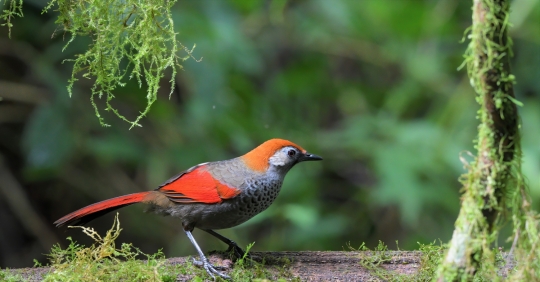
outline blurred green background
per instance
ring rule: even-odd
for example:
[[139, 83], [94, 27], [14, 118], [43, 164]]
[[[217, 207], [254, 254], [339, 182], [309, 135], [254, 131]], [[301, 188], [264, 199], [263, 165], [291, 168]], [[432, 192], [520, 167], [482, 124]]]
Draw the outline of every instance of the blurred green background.
[[[471, 1], [319, 0], [181, 0], [174, 6], [174, 18], [180, 41], [187, 46], [198, 45], [193, 55], [203, 61], [188, 60], [176, 78], [176, 89], [169, 100], [168, 78], [164, 79], [160, 96], [141, 128], [128, 129], [130, 125], [105, 112], [110, 128], [101, 128], [89, 101], [92, 80], [80, 79], [71, 99], [65, 90], [73, 64], [61, 61], [85, 50], [90, 40], [82, 38], [61, 52], [69, 36], [56, 27], [54, 13], [41, 15], [43, 0], [25, 0], [24, 18], [15, 20], [11, 39], [7, 39], [7, 28], [0, 30], [0, 267], [32, 266], [34, 257], [43, 263], [52, 243], [61, 242], [65, 247], [67, 235], [86, 245], [91, 241], [79, 230], [53, 228], [52, 221], [87, 204], [123, 194], [153, 189], [174, 174], [195, 164], [239, 156], [272, 137], [286, 138], [325, 158], [323, 162], [298, 165], [288, 175], [279, 197], [269, 209], [243, 225], [220, 232], [243, 246], [254, 241], [254, 251], [309, 250], [340, 250], [365, 243], [372, 248], [380, 239], [393, 248], [397, 239], [401, 249], [415, 249], [418, 242], [449, 241], [459, 208], [459, 175], [465, 171], [459, 156], [470, 162], [477, 125], [477, 105], [465, 71], [458, 71], [467, 43], [459, 43], [471, 21]], [[522, 102], [524, 168], [537, 209], [540, 202], [540, 4], [534, 0], [512, 0], [511, 35], [514, 40], [513, 72], [517, 77], [516, 94]], [[147, 253], [163, 248], [167, 256], [195, 255], [177, 220], [143, 213], [143, 206], [135, 205], [119, 211], [123, 230], [120, 241], [133, 243]], [[133, 82], [117, 90], [114, 105], [130, 119], [144, 109], [146, 92]], [[224, 244], [200, 231], [193, 233], [205, 251], [227, 248]], [[103, 233], [112, 225], [113, 213], [88, 224]]]

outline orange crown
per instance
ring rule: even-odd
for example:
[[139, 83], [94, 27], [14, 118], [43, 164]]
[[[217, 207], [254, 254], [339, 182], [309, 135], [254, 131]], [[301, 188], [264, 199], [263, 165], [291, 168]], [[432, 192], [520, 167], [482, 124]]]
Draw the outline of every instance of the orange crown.
[[289, 146], [295, 147], [304, 153], [306, 152], [303, 148], [297, 145], [290, 141], [282, 139], [270, 139], [244, 155], [241, 157], [248, 167], [256, 171], [263, 172], [267, 170], [269, 165], [268, 162], [270, 157], [273, 156], [276, 151], [284, 147]]

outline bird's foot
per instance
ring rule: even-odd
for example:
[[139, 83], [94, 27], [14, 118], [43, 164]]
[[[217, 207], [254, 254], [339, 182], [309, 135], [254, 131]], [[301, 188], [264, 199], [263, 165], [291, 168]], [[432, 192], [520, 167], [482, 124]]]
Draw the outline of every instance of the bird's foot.
[[217, 266], [212, 265], [205, 257], [200, 260], [193, 258], [193, 263], [194, 265], [199, 267], [203, 267], [211, 277], [215, 280], [215, 275], [217, 275], [222, 278], [224, 279], [231, 280], [230, 276], [227, 275], [219, 271], [223, 271], [227, 269], [227, 267]]
[[248, 254], [246, 255], [245, 251], [235, 243], [233, 241], [232, 244], [231, 243], [226, 251], [228, 253], [232, 253], [235, 258], [237, 259], [241, 259], [245, 256], [250, 259], [250, 255]]

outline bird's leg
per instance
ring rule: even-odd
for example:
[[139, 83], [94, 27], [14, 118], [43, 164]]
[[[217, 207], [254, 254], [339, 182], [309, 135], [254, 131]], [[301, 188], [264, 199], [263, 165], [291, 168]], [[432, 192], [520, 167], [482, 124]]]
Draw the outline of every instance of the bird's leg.
[[231, 278], [227, 275], [218, 271], [219, 270], [217, 269], [222, 270], [225, 268], [221, 267], [212, 265], [205, 256], [198, 244], [196, 242], [190, 230], [185, 230], [185, 232], [187, 236], [199, 254], [200, 257], [200, 261], [195, 259], [194, 260], [194, 264], [200, 267], [203, 267], [212, 278], [215, 279], [214, 273], [221, 277], [225, 279], [229, 279]]
[[245, 253], [243, 249], [240, 247], [233, 241], [214, 231], [209, 229], [202, 229], [206, 232], [212, 235], [228, 245], [229, 247], [226, 252], [230, 252], [232, 251], [235, 257], [239, 259], [244, 257]]

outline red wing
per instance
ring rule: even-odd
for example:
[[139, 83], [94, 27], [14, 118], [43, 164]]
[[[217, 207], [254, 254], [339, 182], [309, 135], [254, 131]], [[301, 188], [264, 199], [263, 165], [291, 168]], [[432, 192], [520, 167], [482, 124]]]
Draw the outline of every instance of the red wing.
[[231, 198], [235, 196], [240, 192], [238, 189], [230, 187], [216, 180], [207, 170], [205, 164], [202, 164], [186, 171], [169, 180], [158, 189], [159, 191], [164, 193], [171, 201], [179, 203], [202, 203], [211, 204], [223, 202], [222, 200]]

